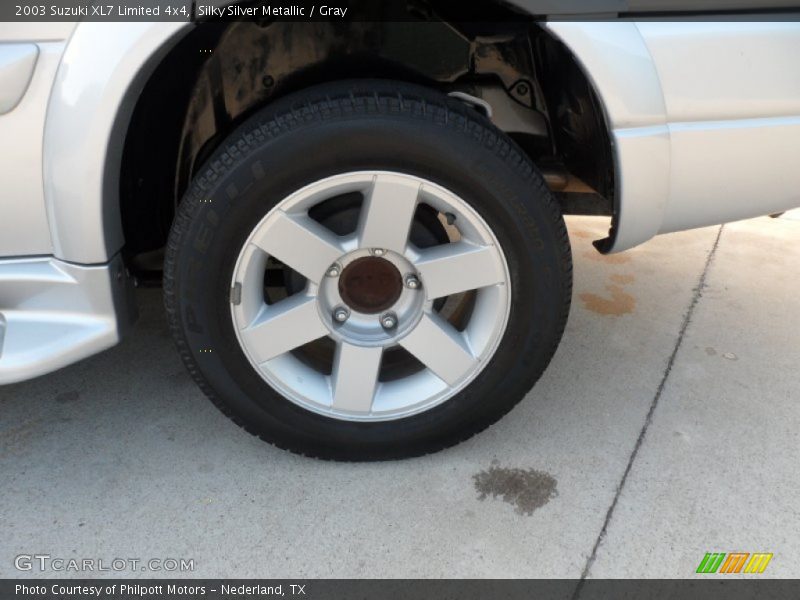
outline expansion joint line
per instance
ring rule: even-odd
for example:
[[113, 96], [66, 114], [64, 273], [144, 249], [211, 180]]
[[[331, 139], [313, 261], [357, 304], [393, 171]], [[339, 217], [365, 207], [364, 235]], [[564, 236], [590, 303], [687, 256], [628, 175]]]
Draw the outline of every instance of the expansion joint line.
[[608, 509], [600, 532], [596, 539], [592, 550], [586, 562], [579, 581], [573, 594], [572, 600], [578, 599], [590, 571], [596, 559], [599, 548], [604, 541], [618, 502], [653, 418], [654, 413], [665, 388], [666, 383], [672, 370], [677, 355], [682, 345], [687, 330], [690, 324], [696, 307], [706, 286], [706, 280], [712, 263], [718, 248], [724, 227], [722, 224], [718, 230], [716, 238], [708, 255], [697, 285], [694, 289], [692, 298], [684, 315], [678, 335], [659, 384], [651, 401], [649, 409], [620, 481], [616, 488], [614, 497]]

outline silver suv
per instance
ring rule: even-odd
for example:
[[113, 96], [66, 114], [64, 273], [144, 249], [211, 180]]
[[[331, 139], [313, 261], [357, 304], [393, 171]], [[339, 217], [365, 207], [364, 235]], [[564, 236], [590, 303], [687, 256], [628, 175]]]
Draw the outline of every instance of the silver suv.
[[[696, 3], [673, 2], [674, 20], [649, 19], [646, 1], [612, 2], [604, 20], [581, 20], [580, 1], [558, 14], [557, 3], [520, 0], [482, 5], [493, 18], [468, 23], [451, 18], [432, 1], [430, 11], [382, 15], [384, 5], [365, 3], [342, 16], [300, 22], [278, 17], [228, 20], [214, 12], [170, 21], [113, 22], [24, 20], [0, 24], [0, 349], [0, 383], [11, 383], [53, 371], [120, 342], [136, 318], [133, 283], [163, 285], [166, 311], [179, 354], [200, 387], [222, 411], [251, 433], [298, 453], [344, 460], [388, 459], [428, 453], [464, 440], [503, 416], [528, 392], [547, 366], [562, 336], [570, 305], [572, 264], [563, 214], [607, 215], [609, 236], [594, 243], [601, 253], [621, 252], [659, 234], [790, 209], [800, 204], [800, 24], [773, 11], [766, 17], [712, 23], [690, 13]], [[714, 2], [720, 14], [742, 2]]]

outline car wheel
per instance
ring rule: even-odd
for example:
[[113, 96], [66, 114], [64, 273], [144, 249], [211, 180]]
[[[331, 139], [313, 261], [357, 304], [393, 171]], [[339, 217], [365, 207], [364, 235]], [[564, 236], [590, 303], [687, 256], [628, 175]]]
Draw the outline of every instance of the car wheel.
[[184, 362], [202, 389], [224, 413], [250, 432], [282, 448], [317, 457], [344, 460], [380, 460], [420, 455], [453, 445], [492, 424], [521, 400], [546, 368], [563, 333], [571, 296], [571, 255], [563, 219], [539, 172], [518, 147], [477, 111], [435, 91], [399, 82], [359, 81], [323, 85], [283, 98], [248, 119], [222, 143], [193, 181], [180, 206], [169, 238], [164, 275], [165, 302], [172, 332]]

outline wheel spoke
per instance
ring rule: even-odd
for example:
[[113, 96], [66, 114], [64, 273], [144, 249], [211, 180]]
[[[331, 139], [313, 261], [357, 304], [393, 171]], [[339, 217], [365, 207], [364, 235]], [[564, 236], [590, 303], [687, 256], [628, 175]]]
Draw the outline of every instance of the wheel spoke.
[[478, 246], [463, 241], [439, 246], [424, 250], [415, 265], [421, 277], [427, 298], [431, 300], [457, 293], [497, 284], [505, 281], [505, 273], [498, 253], [493, 246]]
[[377, 175], [365, 200], [359, 227], [359, 243], [361, 247], [389, 249], [402, 254], [405, 250], [411, 225], [416, 208], [420, 187], [419, 183], [391, 175]]
[[280, 211], [270, 217], [270, 222], [261, 230], [261, 234], [253, 239], [254, 243], [266, 252], [292, 268], [314, 283], [319, 283], [329, 266], [335, 262], [343, 253], [336, 236], [308, 216], [293, 216]]
[[449, 385], [455, 385], [468, 372], [476, 366], [477, 360], [468, 348], [458, 331], [436, 314], [426, 314], [412, 332], [400, 341], [401, 345], [434, 373]]
[[371, 409], [378, 382], [378, 377], [381, 365], [382, 347], [364, 347], [342, 342], [337, 345], [332, 377], [334, 394], [333, 403], [333, 409], [357, 413], [369, 413]]
[[253, 355], [253, 359], [260, 364], [287, 352], [326, 335], [328, 331], [318, 314], [315, 298], [302, 295], [295, 295], [275, 304], [267, 306], [253, 324], [239, 332], [245, 345]]

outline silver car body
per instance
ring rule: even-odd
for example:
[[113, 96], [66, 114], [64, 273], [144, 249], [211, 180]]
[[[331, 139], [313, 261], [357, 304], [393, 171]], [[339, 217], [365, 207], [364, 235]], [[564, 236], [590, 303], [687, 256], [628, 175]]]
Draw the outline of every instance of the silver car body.
[[[0, 194], [0, 383], [12, 383], [51, 371], [117, 344], [135, 316], [129, 282], [119, 255], [124, 242], [120, 217], [118, 183], [123, 141], [137, 95], [162, 56], [193, 26], [186, 23], [85, 23], [0, 24], [0, 179], [5, 183]], [[570, 49], [592, 83], [603, 107], [615, 154], [617, 216], [607, 251], [618, 252], [635, 246], [658, 234], [746, 218], [800, 206], [800, 72], [795, 63], [800, 53], [800, 22], [715, 22], [611, 21], [577, 22], [553, 20], [544, 25]]]

